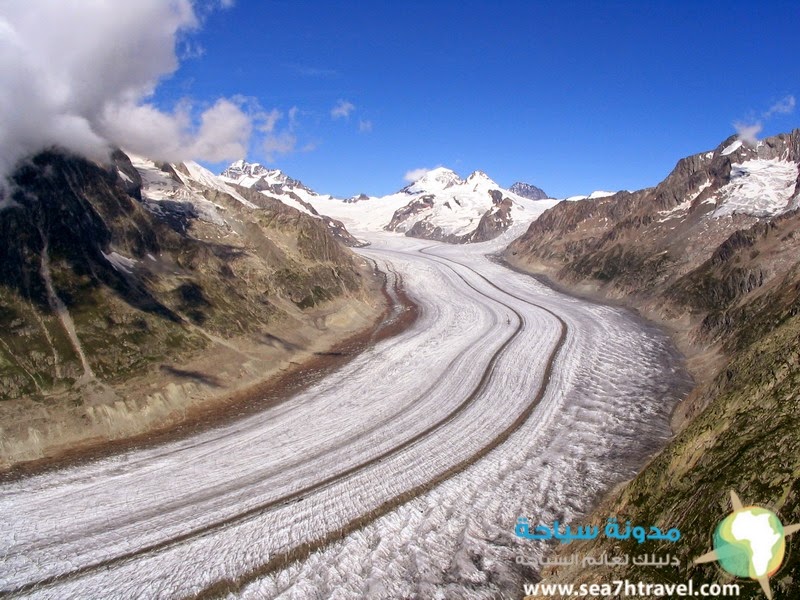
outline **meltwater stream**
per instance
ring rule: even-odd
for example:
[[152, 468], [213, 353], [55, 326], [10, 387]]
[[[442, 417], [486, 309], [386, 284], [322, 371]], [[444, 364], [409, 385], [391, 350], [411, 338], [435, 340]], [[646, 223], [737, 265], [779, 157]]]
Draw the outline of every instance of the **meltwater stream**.
[[[362, 255], [402, 276], [407, 292], [422, 310], [416, 323], [402, 334], [381, 342], [314, 386], [265, 412], [186, 439], [0, 485], [0, 595], [40, 598], [166, 598], [205, 597], [307, 599], [330, 598], [517, 598], [525, 576], [513, 561], [520, 546], [512, 530], [520, 514], [541, 521], [577, 519], [603, 490], [630, 476], [669, 438], [669, 412], [689, 385], [679, 358], [663, 334], [624, 311], [567, 297], [484, 257], [502, 242], [454, 247], [375, 233]], [[524, 551], [532, 557], [546, 548], [527, 545]]]

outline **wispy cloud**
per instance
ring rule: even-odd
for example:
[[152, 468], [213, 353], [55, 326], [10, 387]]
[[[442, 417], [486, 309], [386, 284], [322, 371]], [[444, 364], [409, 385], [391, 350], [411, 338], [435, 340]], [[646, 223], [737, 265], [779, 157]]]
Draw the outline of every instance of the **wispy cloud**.
[[190, 39], [186, 39], [181, 41], [179, 45], [179, 58], [182, 60], [189, 60], [201, 58], [206, 54], [206, 48], [199, 43]]
[[288, 112], [289, 126], [294, 128], [297, 123], [298, 117], [300, 110], [297, 106], [292, 106]]
[[[286, 121], [283, 121], [283, 113], [276, 109], [264, 114], [262, 129], [267, 135], [261, 140], [260, 147], [264, 155], [264, 160], [268, 163], [274, 163], [279, 156], [291, 154], [297, 152], [309, 152], [317, 149], [317, 144], [311, 140], [301, 145], [297, 134], [297, 130], [302, 112], [298, 106], [292, 106], [286, 113]], [[284, 123], [282, 127], [278, 127], [278, 123]]]
[[274, 162], [277, 156], [289, 154], [297, 150], [297, 138], [295, 134], [289, 131], [284, 131], [276, 134], [270, 134], [265, 137], [262, 143], [262, 149], [265, 155], [267, 162]]
[[201, 21], [205, 21], [206, 18], [216, 11], [221, 10], [227, 10], [232, 8], [236, 5], [236, 0], [192, 0], [194, 8]]
[[425, 168], [418, 168], [407, 171], [404, 176], [404, 180], [409, 183], [412, 183], [418, 180], [427, 173], [431, 169]]
[[344, 100], [339, 100], [335, 106], [331, 109], [330, 114], [333, 119], [349, 118], [350, 114], [356, 109], [355, 105], [348, 101]]
[[360, 119], [358, 126], [359, 132], [363, 133], [367, 133], [373, 131], [373, 125], [372, 121], [368, 120]]
[[278, 121], [282, 118], [283, 114], [280, 110], [274, 108], [270, 111], [262, 113], [262, 121], [259, 126], [259, 130], [265, 133], [269, 133], [273, 132]]
[[758, 139], [758, 135], [763, 131], [763, 122], [768, 120], [777, 115], [783, 115], [790, 114], [795, 110], [796, 104], [796, 98], [792, 95], [788, 95], [776, 102], [761, 114], [760, 118], [752, 118], [741, 121], [737, 121], [733, 124], [739, 138], [743, 141], [752, 145], [756, 143]]
[[765, 120], [775, 115], [782, 114], [791, 114], [794, 110], [796, 106], [796, 98], [792, 95], [788, 95], [771, 106], [762, 116]]

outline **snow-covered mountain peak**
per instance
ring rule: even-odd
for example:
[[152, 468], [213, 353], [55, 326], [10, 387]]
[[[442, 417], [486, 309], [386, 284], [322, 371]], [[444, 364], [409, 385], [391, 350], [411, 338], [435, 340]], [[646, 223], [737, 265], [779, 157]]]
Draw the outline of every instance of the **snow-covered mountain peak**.
[[482, 171], [475, 171], [464, 180], [454, 171], [443, 166], [423, 173], [412, 183], [395, 194], [381, 197], [356, 197], [341, 201], [332, 201], [321, 197], [309, 201], [319, 210], [338, 218], [355, 231], [393, 231], [414, 237], [441, 240], [453, 243], [479, 242], [497, 237], [512, 226], [530, 221], [550, 205], [532, 202], [503, 188]]
[[232, 164], [220, 174], [220, 178], [227, 182], [254, 189], [258, 191], [269, 190], [278, 193], [293, 191], [300, 189], [315, 195], [315, 193], [300, 182], [291, 178], [278, 169], [269, 169], [258, 163], [252, 163], [241, 159]]
[[259, 177], [270, 174], [283, 174], [278, 170], [270, 170], [259, 163], [251, 163], [241, 159], [231, 164], [221, 175], [230, 179], [237, 179], [244, 176]]
[[501, 187], [484, 172], [479, 170], [476, 170], [467, 177], [466, 182], [469, 185], [474, 186], [478, 185], [489, 186], [495, 188]]
[[421, 177], [402, 190], [408, 193], [433, 192], [444, 190], [455, 185], [464, 183], [457, 173], [445, 167], [438, 167], [427, 172]]

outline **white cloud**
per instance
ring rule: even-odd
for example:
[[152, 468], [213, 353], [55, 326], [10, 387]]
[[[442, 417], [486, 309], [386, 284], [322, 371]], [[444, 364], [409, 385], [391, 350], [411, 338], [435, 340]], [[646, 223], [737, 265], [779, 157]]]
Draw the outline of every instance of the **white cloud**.
[[404, 180], [407, 182], [412, 183], [416, 181], [426, 174], [430, 169], [426, 168], [418, 168], [407, 171], [404, 176]]
[[285, 126], [279, 130], [276, 125], [283, 117], [283, 113], [275, 109], [267, 113], [261, 113], [262, 125], [258, 128], [263, 132], [269, 134], [259, 143], [265, 156], [264, 160], [269, 163], [275, 162], [277, 156], [300, 152], [308, 152], [316, 149], [317, 145], [313, 142], [308, 142], [301, 146], [297, 145], [299, 141], [296, 133], [296, 129], [301, 111], [297, 106], [292, 106], [287, 112], [287, 120]]
[[356, 109], [355, 105], [348, 101], [344, 100], [339, 100], [335, 106], [331, 110], [331, 117], [334, 119], [345, 118], [349, 118], [350, 114]]
[[373, 124], [372, 121], [366, 120], [359, 120], [359, 132], [364, 133], [371, 132], [373, 128]]
[[[221, 99], [198, 115], [185, 103], [169, 113], [159, 109], [149, 100], [159, 81], [179, 68], [175, 45], [182, 36], [197, 30], [201, 23], [190, 0], [137, 0], [131, 3], [114, 0], [3, 0], [0, 25], [0, 178], [8, 174], [20, 160], [47, 147], [59, 146], [97, 160], [108, 158], [109, 147], [118, 146], [158, 159], [177, 161], [192, 158], [220, 161], [244, 156], [255, 116], [234, 100]], [[233, 3], [221, 0], [220, 7]]]
[[734, 126], [740, 139], [743, 141], [752, 145], [756, 143], [758, 138], [758, 134], [763, 130], [763, 126], [761, 122], [751, 123], [751, 124], [740, 122], [735, 122]]
[[252, 133], [253, 125], [251, 116], [247, 115], [240, 107], [226, 99], [220, 99], [210, 108], [202, 114], [199, 128], [193, 140], [188, 146], [191, 156], [212, 162], [224, 161], [233, 157], [242, 157], [247, 155], [247, 147]]
[[788, 95], [774, 104], [764, 113], [763, 118], [767, 119], [777, 114], [789, 114], [793, 112], [796, 105], [796, 101], [794, 95]]

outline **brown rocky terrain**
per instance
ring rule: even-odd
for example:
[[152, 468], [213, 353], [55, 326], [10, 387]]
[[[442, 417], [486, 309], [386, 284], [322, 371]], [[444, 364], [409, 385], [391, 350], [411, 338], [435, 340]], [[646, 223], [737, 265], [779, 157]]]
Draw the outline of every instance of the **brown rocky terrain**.
[[[7, 196], [11, 203], [0, 215], [0, 467], [53, 455], [82, 445], [101, 443], [180, 423], [188, 411], [239, 391], [331, 348], [340, 341], [372, 326], [385, 309], [381, 278], [336, 239], [324, 218], [306, 214], [252, 190], [221, 187], [194, 178], [186, 165], [158, 165], [145, 172], [119, 151], [112, 165], [101, 165], [51, 150], [35, 157], [17, 169]], [[169, 196], [155, 194], [153, 177], [171, 186]]]
[[[692, 560], [710, 550], [714, 526], [730, 512], [729, 490], [736, 490], [747, 506], [755, 504], [773, 509], [785, 524], [800, 522], [800, 255], [800, 212], [798, 208], [800, 145], [800, 129], [749, 145], [730, 138], [714, 150], [681, 159], [666, 179], [654, 188], [592, 200], [563, 202], [542, 215], [505, 253], [506, 261], [531, 273], [543, 275], [574, 292], [615, 300], [670, 328], [698, 384], [690, 396], [676, 408], [673, 419], [674, 439], [637, 477], [606, 497], [587, 521], [602, 526], [608, 516], [661, 527], [678, 527], [684, 534], [679, 544], [613, 542], [603, 538], [559, 550], [563, 554], [636, 554], [640, 552], [670, 552], [681, 559], [680, 572], [631, 565], [585, 569], [565, 567], [543, 573], [547, 581], [577, 583], [623, 579], [662, 582], [693, 580], [697, 583], [723, 581], [727, 576], [713, 564], [693, 565]], [[777, 597], [795, 597], [800, 591], [800, 554], [791, 551], [782, 569], [771, 580]], [[763, 597], [758, 583], [740, 580], [743, 598]]]

